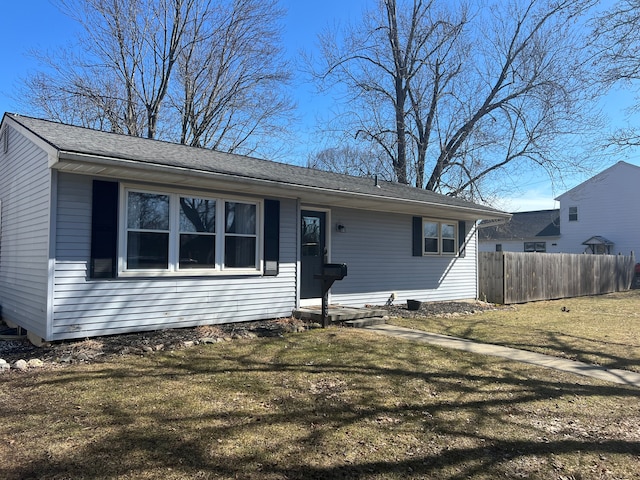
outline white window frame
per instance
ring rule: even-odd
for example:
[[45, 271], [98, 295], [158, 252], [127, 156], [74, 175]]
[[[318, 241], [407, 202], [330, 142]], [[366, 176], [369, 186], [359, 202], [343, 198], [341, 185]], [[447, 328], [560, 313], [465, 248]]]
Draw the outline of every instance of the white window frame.
[[[422, 256], [446, 256], [455, 257], [459, 255], [459, 242], [458, 238], [459, 232], [459, 226], [458, 221], [441, 219], [427, 218], [422, 217], [422, 230], [421, 234], [422, 242]], [[437, 244], [438, 250], [437, 252], [425, 252], [425, 238], [424, 231], [425, 223], [433, 223], [437, 224]], [[443, 252], [443, 242], [445, 239], [442, 234], [443, 229], [443, 225], [449, 225], [453, 226], [453, 242], [454, 247], [452, 252]], [[436, 238], [436, 237], [428, 237], [431, 238]], [[451, 239], [447, 237], [446, 239]]]
[[[569, 206], [568, 209], [568, 221], [571, 222], [577, 222], [579, 217], [578, 216], [578, 206]], [[571, 218], [574, 217], [576, 218]]]
[[[226, 195], [217, 195], [210, 192], [194, 191], [150, 187], [133, 184], [121, 184], [120, 189], [118, 255], [118, 277], [191, 276], [240, 275], [261, 275], [263, 267], [263, 200], [254, 198]], [[167, 269], [127, 269], [127, 255], [128, 227], [127, 223], [128, 209], [128, 192], [138, 192], [169, 196], [169, 265]], [[215, 268], [197, 268], [179, 269], [180, 233], [180, 197], [209, 199], [216, 201], [215, 238]], [[225, 227], [225, 207], [228, 202], [244, 203], [254, 205], [256, 209], [255, 242], [255, 268], [232, 268], [224, 265], [226, 232]]]
[[[524, 246], [523, 250], [524, 252], [533, 253], [546, 253], [546, 241], [534, 241], [530, 242], [524, 242]], [[528, 250], [527, 248], [528, 244], [530, 248]]]

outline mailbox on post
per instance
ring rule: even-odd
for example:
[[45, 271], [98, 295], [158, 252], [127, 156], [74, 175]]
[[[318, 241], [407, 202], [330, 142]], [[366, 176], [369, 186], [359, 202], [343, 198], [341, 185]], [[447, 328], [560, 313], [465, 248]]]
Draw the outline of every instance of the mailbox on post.
[[313, 277], [322, 281], [322, 324], [323, 328], [326, 328], [328, 324], [328, 293], [332, 285], [335, 281], [340, 280], [347, 276], [347, 265], [343, 263], [325, 263], [322, 270], [322, 274], [317, 274]]
[[323, 265], [322, 278], [324, 279], [341, 280], [347, 276], [347, 265], [343, 263], [327, 263]]

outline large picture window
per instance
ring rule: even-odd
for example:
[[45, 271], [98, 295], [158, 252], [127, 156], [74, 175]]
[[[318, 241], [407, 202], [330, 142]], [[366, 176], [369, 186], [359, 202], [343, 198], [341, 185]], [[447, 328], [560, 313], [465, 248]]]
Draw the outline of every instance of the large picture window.
[[127, 213], [124, 221], [125, 233], [121, 241], [121, 273], [156, 273], [171, 272], [187, 274], [200, 274], [227, 270], [231, 272], [256, 272], [260, 270], [261, 260], [259, 253], [260, 202], [160, 192], [141, 191], [133, 188], [125, 188], [123, 211]]
[[426, 219], [423, 219], [423, 255], [455, 255], [457, 252], [457, 239], [458, 227], [457, 222], [449, 222]]

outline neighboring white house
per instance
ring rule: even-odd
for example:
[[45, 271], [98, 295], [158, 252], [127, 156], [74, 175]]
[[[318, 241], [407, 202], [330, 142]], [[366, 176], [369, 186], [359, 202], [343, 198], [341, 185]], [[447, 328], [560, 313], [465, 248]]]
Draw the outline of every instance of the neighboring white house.
[[495, 225], [495, 221], [486, 221], [481, 223], [478, 230], [479, 251], [535, 251], [553, 253], [621, 254], [628, 255], [633, 252], [637, 258], [640, 252], [640, 167], [621, 161], [559, 196], [555, 199], [560, 205], [560, 209], [512, 213], [512, 218], [501, 224]]
[[560, 251], [558, 244], [560, 232], [559, 210], [547, 210], [513, 213], [510, 220], [502, 221], [497, 224], [490, 221], [482, 222], [479, 226], [478, 233], [479, 251], [484, 252], [502, 251], [517, 252], [537, 252], [556, 253]]
[[607, 253], [628, 255], [633, 251], [637, 259], [640, 252], [640, 167], [621, 161], [555, 198], [560, 204], [561, 236], [558, 241], [559, 250], [566, 253]]
[[58, 340], [139, 331], [285, 317], [304, 304], [320, 303], [321, 281], [316, 277], [325, 262], [347, 263], [349, 275], [332, 287], [331, 302], [350, 305], [383, 304], [393, 292], [398, 303], [412, 298], [425, 301], [478, 298], [476, 223], [483, 219], [505, 219], [508, 213], [405, 185], [331, 173], [237, 155], [77, 127], [6, 113], [0, 125], [0, 304], [3, 320], [27, 330], [33, 339]]

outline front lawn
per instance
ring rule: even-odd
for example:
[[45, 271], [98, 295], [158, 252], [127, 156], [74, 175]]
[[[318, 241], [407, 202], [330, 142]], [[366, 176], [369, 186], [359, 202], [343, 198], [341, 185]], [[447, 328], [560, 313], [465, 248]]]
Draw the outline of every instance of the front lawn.
[[640, 410], [639, 390], [522, 364], [394, 339], [361, 330], [333, 328], [284, 336], [201, 345], [184, 350], [114, 358], [106, 362], [0, 375], [0, 479], [333, 479], [460, 479], [464, 478], [603, 479], [633, 478], [640, 469]]
[[640, 373], [640, 289], [631, 291], [597, 296], [527, 303], [510, 308], [479, 313], [469, 316], [444, 316], [408, 319], [393, 318], [390, 323], [417, 329], [538, 352], [604, 366], [610, 368], [626, 369]]

